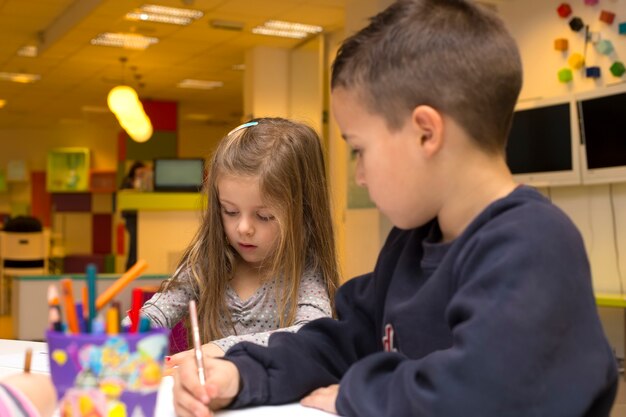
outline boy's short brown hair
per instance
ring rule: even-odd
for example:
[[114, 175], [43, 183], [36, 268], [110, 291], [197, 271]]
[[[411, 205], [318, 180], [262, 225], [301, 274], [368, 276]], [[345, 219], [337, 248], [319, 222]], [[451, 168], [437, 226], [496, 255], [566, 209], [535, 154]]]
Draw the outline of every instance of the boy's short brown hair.
[[399, 0], [373, 18], [368, 26], [344, 41], [333, 64], [331, 89], [341, 87], [358, 93], [368, 110], [383, 116], [391, 130], [399, 129], [416, 106], [428, 105], [456, 120], [481, 148], [489, 152], [503, 152], [510, 127], [513, 111], [522, 83], [521, 61], [515, 41], [497, 16], [487, 9], [464, 0]]

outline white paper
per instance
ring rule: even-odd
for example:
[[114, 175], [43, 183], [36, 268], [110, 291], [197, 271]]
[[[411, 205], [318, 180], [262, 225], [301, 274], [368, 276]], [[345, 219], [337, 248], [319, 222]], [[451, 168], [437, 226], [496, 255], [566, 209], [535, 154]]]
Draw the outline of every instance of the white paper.
[[[24, 367], [25, 353], [15, 353], [13, 354], [0, 354], [0, 360], [1, 366], [7, 375], [13, 369], [17, 372], [22, 372]], [[31, 372], [42, 373], [49, 374], [49, 360], [47, 351], [33, 351], [31, 361]]]
[[[235, 410], [226, 410], [215, 412], [215, 417], [292, 417], [296, 416], [301, 417], [327, 417], [335, 415], [311, 408], [304, 407], [297, 403], [285, 405], [256, 407], [247, 409]], [[163, 378], [160, 388], [156, 408], [156, 412], [154, 417], [175, 417], [173, 402], [173, 377], [167, 377]]]

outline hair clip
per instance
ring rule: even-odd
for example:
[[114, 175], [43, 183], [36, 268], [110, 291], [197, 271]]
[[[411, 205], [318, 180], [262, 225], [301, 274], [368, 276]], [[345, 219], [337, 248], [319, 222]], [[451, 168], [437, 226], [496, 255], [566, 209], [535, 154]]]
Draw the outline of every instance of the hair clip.
[[251, 121], [240, 125], [232, 130], [226, 135], [229, 136], [234, 133], [242, 129], [257, 125], [258, 125], [259, 122], [257, 121]]

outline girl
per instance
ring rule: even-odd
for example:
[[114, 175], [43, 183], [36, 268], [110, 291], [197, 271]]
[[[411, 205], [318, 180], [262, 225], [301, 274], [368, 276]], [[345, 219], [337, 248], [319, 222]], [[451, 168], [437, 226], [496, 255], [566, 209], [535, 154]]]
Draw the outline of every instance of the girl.
[[[154, 325], [170, 328], [187, 315], [189, 299], [197, 300], [201, 340], [210, 342], [203, 346], [204, 353], [220, 357], [228, 348], [241, 341], [251, 341], [266, 346], [270, 334], [277, 329], [295, 331], [308, 321], [332, 315], [331, 301], [338, 282], [338, 271], [323, 154], [319, 139], [312, 128], [282, 118], [264, 118], [245, 123], [232, 131], [222, 139], [211, 161], [205, 186], [209, 198], [200, 229], [185, 252], [173, 277], [164, 283], [163, 289], [146, 302], [141, 311]], [[176, 365], [191, 350], [168, 358], [168, 365]]]

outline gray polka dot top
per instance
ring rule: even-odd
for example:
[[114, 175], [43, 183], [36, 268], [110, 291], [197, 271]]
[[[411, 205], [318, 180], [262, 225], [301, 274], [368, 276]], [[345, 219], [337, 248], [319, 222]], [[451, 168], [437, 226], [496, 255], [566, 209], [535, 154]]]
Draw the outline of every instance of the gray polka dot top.
[[[267, 345], [269, 337], [273, 332], [278, 330], [280, 321], [275, 293], [275, 286], [281, 284], [283, 280], [279, 279], [265, 282], [248, 300], [241, 300], [233, 288], [227, 286], [226, 297], [226, 303], [231, 317], [232, 327], [225, 316], [221, 320], [221, 328], [230, 334], [222, 339], [211, 341], [225, 351], [237, 343], [243, 341], [248, 341], [262, 345]], [[141, 312], [148, 317], [154, 326], [172, 328], [187, 314], [189, 300], [195, 297], [194, 284], [188, 272], [184, 272], [179, 276], [183, 283], [176, 288], [163, 293], [157, 293], [142, 306]], [[296, 332], [300, 327], [311, 320], [332, 315], [330, 301], [321, 274], [311, 271], [307, 271], [303, 274], [299, 290], [297, 308], [294, 322], [292, 326], [280, 329], [282, 331]], [[190, 285], [185, 285], [183, 281], [188, 281]], [[124, 320], [129, 323], [128, 317]]]

